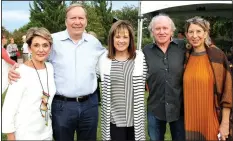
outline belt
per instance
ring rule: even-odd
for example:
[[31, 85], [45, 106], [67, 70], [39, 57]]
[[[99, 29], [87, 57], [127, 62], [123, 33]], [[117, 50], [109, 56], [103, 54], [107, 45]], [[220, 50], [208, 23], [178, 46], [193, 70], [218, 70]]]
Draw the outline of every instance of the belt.
[[54, 98], [58, 100], [67, 101], [73, 101], [80, 102], [84, 102], [89, 99], [90, 95], [82, 96], [80, 96], [76, 98], [70, 98], [60, 95], [55, 95]]
[[27, 53], [22, 53], [25, 54], [29, 54]]

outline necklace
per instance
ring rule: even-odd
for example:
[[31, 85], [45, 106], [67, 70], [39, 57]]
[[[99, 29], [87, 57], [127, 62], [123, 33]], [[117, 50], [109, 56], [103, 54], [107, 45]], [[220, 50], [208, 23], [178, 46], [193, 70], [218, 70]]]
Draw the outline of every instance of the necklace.
[[[42, 91], [43, 89], [42, 94], [42, 100], [40, 106], [40, 110], [42, 117], [45, 117], [46, 124], [45, 124], [47, 127], [48, 123], [48, 108], [49, 110], [48, 105], [48, 101], [50, 96], [49, 93], [48, 77], [48, 73], [47, 68], [45, 64], [46, 63], [44, 63], [46, 71], [47, 81], [47, 87], [48, 93], [46, 93], [43, 87], [39, 74], [36, 67], [35, 66], [32, 60], [31, 61], [37, 73], [39, 80], [39, 81], [41, 85]], [[43, 113], [44, 111], [44, 115]]]

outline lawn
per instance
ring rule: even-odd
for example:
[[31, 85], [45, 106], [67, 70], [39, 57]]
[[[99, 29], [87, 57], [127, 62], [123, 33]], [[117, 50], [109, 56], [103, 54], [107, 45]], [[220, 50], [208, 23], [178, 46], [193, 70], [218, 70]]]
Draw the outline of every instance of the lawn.
[[[101, 140], [101, 132], [100, 123], [100, 119], [98, 122], [97, 136], [97, 140]], [[170, 130], [169, 129], [169, 125], [167, 125], [167, 131], [165, 135], [165, 140], [171, 140]], [[6, 140], [7, 139], [5, 134], [2, 134], [2, 140]], [[5, 94], [6, 93], [2, 94], [2, 104], [3, 104], [5, 96]], [[146, 139], [149, 140], [148, 132], [147, 131], [147, 127], [146, 129]], [[146, 91], [145, 96], [145, 103], [148, 101], [146, 100], [148, 96], [148, 94]], [[99, 120], [100, 118], [100, 112], [101, 106], [99, 106]], [[75, 138], [76, 140], [76, 137]]]

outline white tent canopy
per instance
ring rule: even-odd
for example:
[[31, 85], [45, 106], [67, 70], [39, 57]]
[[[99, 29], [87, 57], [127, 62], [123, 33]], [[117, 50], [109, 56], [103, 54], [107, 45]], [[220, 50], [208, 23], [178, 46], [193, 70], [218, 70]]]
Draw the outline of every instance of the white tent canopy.
[[[172, 17], [187, 18], [185, 17], [196, 16], [211, 16], [209, 15], [216, 16], [220, 16], [232, 19], [232, 1], [140, 1], [139, 4], [139, 16], [141, 17], [146, 14], [152, 14], [153, 16], [160, 12], [163, 12], [167, 14]], [[138, 49], [141, 49], [142, 27], [143, 19], [139, 17], [138, 23], [139, 21], [138, 28]]]

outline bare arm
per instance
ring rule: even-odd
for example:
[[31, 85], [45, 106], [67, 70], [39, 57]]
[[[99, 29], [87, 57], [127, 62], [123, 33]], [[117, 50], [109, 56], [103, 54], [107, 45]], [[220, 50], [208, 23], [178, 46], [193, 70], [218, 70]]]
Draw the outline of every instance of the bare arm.
[[228, 138], [229, 132], [229, 125], [230, 111], [232, 109], [228, 108], [223, 108], [222, 113], [222, 120], [220, 126], [219, 131], [221, 135], [221, 139], [223, 140], [227, 140], [225, 139]]
[[14, 65], [16, 62], [10, 58], [8, 54], [7, 55], [7, 51], [3, 48], [2, 49], [2, 59], [3, 59], [9, 64]]

